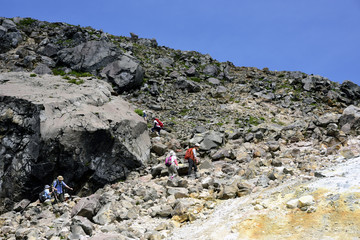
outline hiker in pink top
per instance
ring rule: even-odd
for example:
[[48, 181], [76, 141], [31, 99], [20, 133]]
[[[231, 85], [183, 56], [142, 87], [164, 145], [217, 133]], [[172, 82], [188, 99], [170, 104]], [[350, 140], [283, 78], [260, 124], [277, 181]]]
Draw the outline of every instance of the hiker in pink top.
[[178, 175], [177, 169], [179, 168], [176, 155], [174, 151], [171, 150], [168, 157], [166, 158], [166, 162], [169, 162], [166, 165], [168, 169], [169, 175], [169, 179], [173, 179], [176, 175]]

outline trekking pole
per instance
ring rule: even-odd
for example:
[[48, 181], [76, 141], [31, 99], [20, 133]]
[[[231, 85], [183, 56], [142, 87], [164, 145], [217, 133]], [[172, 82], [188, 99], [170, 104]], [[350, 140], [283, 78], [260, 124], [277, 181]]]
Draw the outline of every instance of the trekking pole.
[[26, 209], [31, 203], [31, 201], [29, 201], [29, 202], [20, 212], [20, 214], [24, 214], [23, 213]]
[[57, 195], [55, 189], [53, 192], [54, 198], [56, 203], [58, 203]]

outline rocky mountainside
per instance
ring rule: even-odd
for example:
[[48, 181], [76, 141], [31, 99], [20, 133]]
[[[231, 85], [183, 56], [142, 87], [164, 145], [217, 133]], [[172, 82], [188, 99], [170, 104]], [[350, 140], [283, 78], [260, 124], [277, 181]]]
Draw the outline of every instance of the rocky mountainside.
[[[143, 39], [132, 33], [130, 37], [119, 37], [88, 27], [84, 28], [63, 23], [50, 23], [27, 18], [0, 19], [0, 201], [1, 212], [7, 212], [0, 216], [0, 238], [11, 239], [143, 239], [178, 238], [170, 234], [182, 234], [177, 228], [197, 221], [204, 225], [210, 217], [229, 219], [224, 216], [216, 215], [225, 200], [238, 207], [238, 202], [257, 197], [259, 192], [280, 189], [291, 181], [299, 180], [292, 187], [306, 180], [324, 177], [320, 170], [358, 156], [359, 108], [360, 87], [349, 81], [339, 84], [322, 77], [303, 73], [235, 66], [229, 62], [219, 62], [211, 57], [197, 52], [176, 50], [158, 45], [155, 39]], [[67, 202], [45, 207], [34, 200], [43, 187], [58, 175], [63, 175], [68, 185], [74, 186], [76, 196]], [[200, 164], [197, 178], [185, 178], [188, 164], [183, 159], [187, 147], [199, 143]], [[175, 150], [182, 163], [179, 171], [180, 177], [168, 180], [164, 159], [169, 150]], [[166, 124], [159, 137], [147, 130], [152, 127], [151, 117], [157, 117]], [[302, 206], [299, 201], [288, 207], [312, 214], [315, 200]], [[198, 234], [196, 239], [219, 239], [214, 236]], [[247, 239], [229, 231], [229, 239]], [[248, 239], [272, 239], [253, 233]], [[149, 114], [147, 122], [139, 116], [144, 109]], [[311, 192], [297, 192], [296, 197], [308, 197]], [[253, 204], [259, 211], [268, 205]], [[358, 208], [346, 209], [357, 213]], [[238, 223], [240, 228], [249, 227]]]

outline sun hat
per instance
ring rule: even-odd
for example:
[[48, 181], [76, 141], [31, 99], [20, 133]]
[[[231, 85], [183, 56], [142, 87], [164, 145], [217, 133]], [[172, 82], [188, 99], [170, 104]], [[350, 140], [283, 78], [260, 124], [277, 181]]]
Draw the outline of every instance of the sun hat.
[[60, 181], [63, 181], [64, 179], [61, 175], [56, 178]]
[[45, 185], [45, 189], [47, 189], [51, 187], [49, 185]]
[[197, 143], [196, 142], [195, 147], [200, 147], [200, 145], [201, 144]]
[[170, 152], [171, 157], [172, 156], [176, 155], [175, 154], [175, 153], [172, 149]]

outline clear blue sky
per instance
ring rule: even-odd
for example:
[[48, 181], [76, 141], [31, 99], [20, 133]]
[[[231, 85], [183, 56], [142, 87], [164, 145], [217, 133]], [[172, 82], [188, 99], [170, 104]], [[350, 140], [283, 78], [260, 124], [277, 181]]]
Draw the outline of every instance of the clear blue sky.
[[89, 0], [64, 0], [60, 1], [42, 0], [8, 0], [1, 3], [0, 16], [7, 17], [28, 17], [51, 22], [64, 22], [75, 25], [88, 26], [99, 29], [114, 35], [128, 36], [133, 32], [144, 38], [155, 38], [160, 45], [182, 50], [192, 50], [210, 54], [214, 58], [220, 61], [231, 61], [237, 66], [247, 66], [261, 68], [267, 67], [271, 70], [301, 71], [308, 74], [314, 74], [326, 77], [333, 81], [341, 83], [345, 80], [350, 80], [360, 85], [360, 0], [216, 0], [105, 0], [101, 1]]

